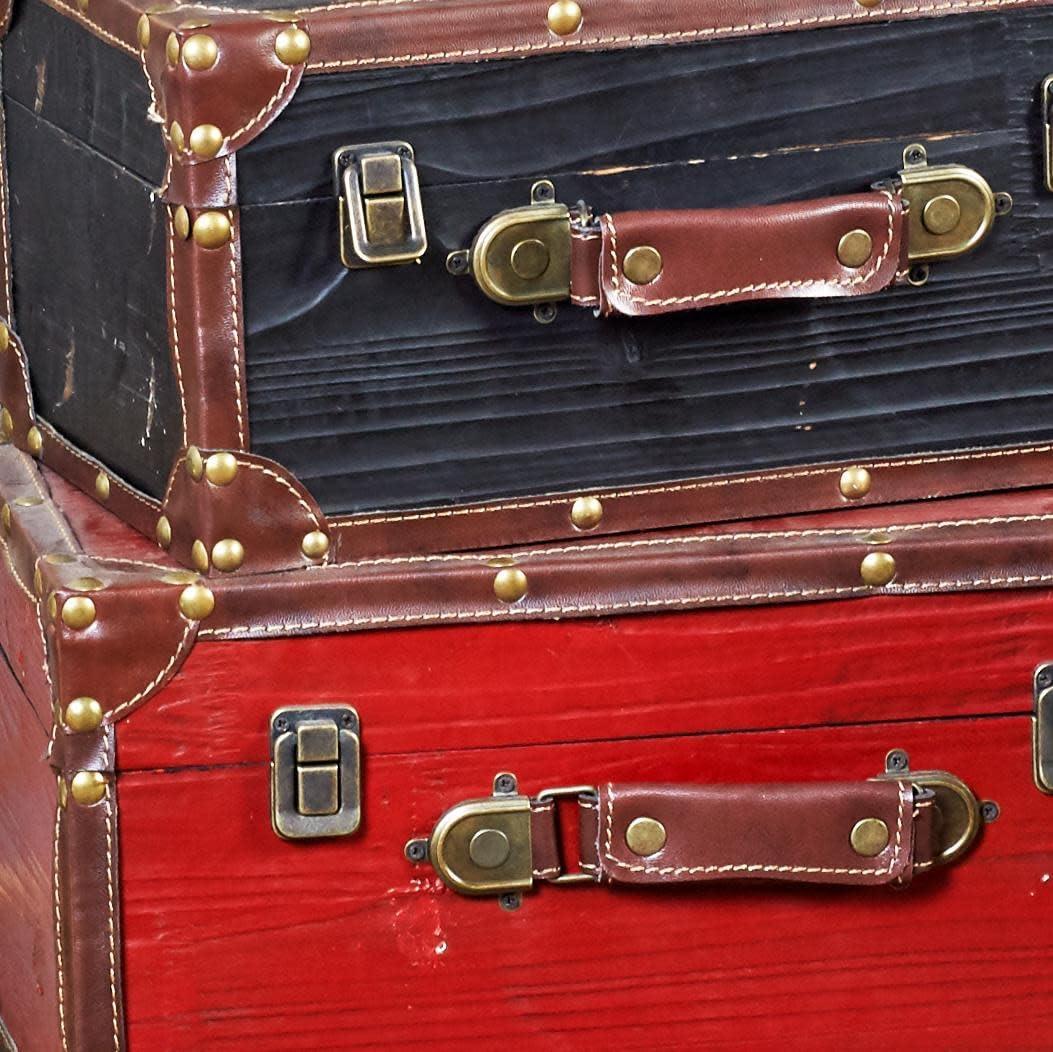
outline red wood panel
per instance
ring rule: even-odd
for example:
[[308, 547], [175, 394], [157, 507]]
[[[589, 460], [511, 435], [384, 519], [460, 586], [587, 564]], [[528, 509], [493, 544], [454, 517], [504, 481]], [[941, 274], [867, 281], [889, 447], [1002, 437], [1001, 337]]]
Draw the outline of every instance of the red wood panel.
[[[267, 766], [122, 774], [119, 779], [128, 1027], [132, 1049], [332, 1049], [401, 1046], [515, 1048], [633, 1047], [886, 1049], [890, 1046], [977, 1049], [1046, 1047], [1053, 1017], [1053, 801], [1032, 785], [1029, 719], [1013, 717], [446, 752], [426, 751], [366, 759], [364, 825], [356, 838], [310, 844], [283, 843], [269, 830]], [[907, 747], [915, 765], [950, 768], [1003, 809], [971, 856], [953, 869], [918, 878], [910, 890], [719, 886], [675, 892], [587, 887], [542, 888], [514, 913], [446, 891], [426, 868], [412, 868], [400, 854], [408, 836], [425, 833], [444, 806], [486, 790], [495, 771], [513, 769], [527, 788], [594, 780], [748, 781], [867, 777], [877, 772], [889, 747]]]
[[44, 757], [48, 737], [6, 663], [0, 660], [0, 895], [0, 1015], [21, 1052], [50, 1052], [61, 1047], [58, 1026], [57, 983], [52, 887], [56, 781]]
[[118, 727], [118, 761], [123, 769], [262, 761], [267, 758], [269, 714], [281, 705], [343, 700], [359, 708], [367, 750], [375, 754], [432, 748], [480, 748], [531, 743], [934, 717], [1021, 712], [1030, 706], [1031, 674], [1037, 663], [1053, 658], [1053, 592], [1044, 590], [865, 600], [738, 610], [714, 610], [610, 619], [371, 632], [259, 641], [199, 642], [176, 679]]

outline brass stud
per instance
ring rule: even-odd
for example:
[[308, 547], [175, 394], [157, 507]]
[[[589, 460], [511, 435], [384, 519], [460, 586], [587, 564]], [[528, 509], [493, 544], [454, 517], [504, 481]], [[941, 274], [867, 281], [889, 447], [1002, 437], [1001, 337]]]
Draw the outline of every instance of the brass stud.
[[181, 585], [196, 584], [200, 583], [197, 574], [191, 571], [185, 570], [176, 570], [167, 572], [161, 576], [162, 582], [170, 584], [177, 584]]
[[96, 730], [103, 720], [103, 711], [101, 705], [96, 699], [88, 697], [79, 697], [72, 700], [66, 707], [64, 719], [65, 725], [71, 730], [77, 733], [86, 733]]
[[178, 64], [180, 53], [180, 43], [178, 37], [175, 32], [170, 32], [166, 40], [166, 46], [165, 51], [168, 64], [173, 67]]
[[188, 210], [185, 206], [181, 205], [174, 210], [173, 217], [173, 224], [175, 232], [179, 238], [184, 240], [189, 236], [190, 230], [190, 222]]
[[627, 279], [636, 285], [645, 285], [654, 281], [661, 273], [663, 265], [662, 258], [658, 250], [651, 246], [638, 246], [629, 250], [624, 259], [623, 270]]
[[850, 500], [856, 500], [865, 496], [871, 491], [872, 479], [871, 473], [867, 469], [860, 467], [852, 467], [843, 471], [840, 478], [839, 487], [842, 496]]
[[202, 478], [204, 471], [204, 462], [201, 454], [196, 446], [192, 445], [188, 447], [185, 459], [185, 465], [188, 473], [194, 481], [198, 481]]
[[277, 35], [274, 46], [275, 53], [281, 62], [287, 65], [295, 65], [306, 61], [311, 51], [311, 41], [309, 35], [304, 30], [294, 26], [289, 26]]
[[196, 539], [193, 543], [191, 550], [191, 560], [193, 564], [199, 571], [203, 573], [207, 571], [209, 567], [209, 562], [208, 551], [204, 543], [200, 539]]
[[601, 502], [597, 497], [578, 497], [572, 504], [570, 515], [572, 525], [577, 529], [583, 531], [593, 530], [603, 518], [603, 507]]
[[99, 802], [106, 795], [106, 780], [104, 775], [97, 771], [79, 771], [74, 776], [70, 784], [70, 793], [75, 801], [82, 806], [89, 806]]
[[205, 249], [215, 249], [227, 244], [231, 238], [231, 224], [227, 215], [219, 211], [207, 211], [198, 215], [193, 224], [192, 230], [194, 242]]
[[642, 816], [633, 820], [627, 827], [625, 836], [626, 844], [634, 854], [644, 857], [656, 854], [665, 846], [667, 839], [667, 833], [663, 823], [651, 817]]
[[28, 431], [26, 441], [29, 451], [35, 456], [39, 456], [42, 451], [43, 441], [42, 434], [36, 426], [31, 426]]
[[61, 616], [64, 623], [73, 630], [82, 630], [88, 628], [96, 619], [96, 609], [94, 601], [90, 597], [77, 595], [67, 598], [62, 605]]
[[863, 582], [868, 586], [875, 587], [881, 587], [890, 583], [896, 575], [896, 564], [893, 556], [886, 552], [871, 552], [862, 560], [860, 571]]
[[935, 235], [944, 235], [953, 231], [959, 224], [961, 217], [961, 205], [953, 195], [943, 194], [932, 198], [925, 205], [922, 214], [923, 224], [928, 231]]
[[500, 570], [494, 578], [493, 589], [496, 596], [500, 601], [510, 604], [518, 602], [528, 593], [528, 582], [525, 574], [521, 569], [509, 567]]
[[306, 534], [301, 543], [301, 550], [306, 557], [313, 559], [323, 558], [328, 552], [330, 545], [329, 537], [319, 529]]
[[881, 0], [855, 0], [859, 5], [867, 9], [871, 9], [878, 6]]
[[35, 507], [43, 505], [43, 499], [39, 497], [19, 497], [14, 499], [13, 504], [18, 507]]
[[151, 28], [149, 16], [144, 13], [139, 18], [137, 24], [137, 38], [139, 43], [140, 49], [145, 50], [149, 47]]
[[87, 13], [89, 6], [89, 0], [77, 0], [77, 4], [78, 8], [82, 14]]
[[177, 151], [182, 152], [185, 147], [185, 138], [183, 130], [179, 122], [174, 120], [170, 125], [169, 134], [171, 140]]
[[76, 561], [76, 557], [70, 554], [61, 552], [48, 553], [44, 557], [44, 561], [51, 565], [64, 565], [72, 563]]
[[9, 439], [13, 435], [14, 429], [14, 424], [12, 416], [9, 410], [5, 407], [0, 413], [0, 426], [4, 437]]
[[508, 859], [511, 853], [511, 844], [507, 836], [503, 831], [492, 828], [484, 828], [479, 830], [471, 837], [468, 850], [471, 861], [481, 869], [494, 869], [503, 865]]
[[10, 331], [8, 326], [0, 321], [0, 352], [6, 351], [8, 349], [10, 342]]
[[87, 576], [83, 576], [70, 581], [68, 587], [73, 590], [90, 592], [104, 590], [106, 585], [103, 581], [95, 577]]
[[180, 595], [179, 602], [179, 608], [184, 617], [191, 620], [202, 620], [208, 617], [213, 612], [215, 605], [214, 593], [207, 587], [199, 584], [193, 584], [184, 588]]
[[163, 515], [158, 518], [155, 530], [155, 535], [157, 542], [161, 548], [166, 549], [170, 547], [172, 539], [172, 531], [170, 521]]
[[209, 159], [215, 156], [223, 146], [224, 138], [219, 128], [211, 124], [202, 124], [192, 130], [189, 137], [190, 148], [195, 155], [203, 159]]
[[580, 28], [582, 21], [582, 10], [579, 4], [573, 0], [558, 0], [550, 5], [547, 14], [547, 23], [550, 30], [557, 35], [566, 36], [574, 33]]
[[218, 58], [218, 47], [214, 38], [207, 34], [196, 33], [187, 39], [183, 45], [182, 52], [183, 60], [187, 67], [196, 71], [206, 71], [214, 66]]
[[107, 501], [110, 495], [110, 480], [104, 471], [99, 471], [96, 476], [94, 484], [95, 494], [100, 501]]
[[516, 275], [524, 280], [532, 280], [541, 276], [548, 268], [550, 261], [550, 253], [544, 242], [536, 238], [528, 238], [519, 242], [513, 247], [510, 257], [510, 262], [512, 269]]
[[227, 451], [210, 455], [204, 463], [204, 473], [207, 480], [217, 486], [224, 486], [232, 482], [238, 472], [238, 464], [235, 456]]
[[226, 572], [234, 571], [242, 565], [245, 555], [244, 547], [237, 539], [227, 538], [216, 542], [212, 550], [212, 564], [221, 571]]
[[869, 233], [861, 229], [855, 229], [847, 233], [840, 239], [837, 250], [837, 257], [840, 263], [847, 268], [856, 269], [864, 265], [871, 257], [873, 250], [873, 242]]
[[885, 822], [877, 818], [867, 818], [857, 822], [851, 831], [850, 840], [853, 850], [859, 855], [865, 857], [873, 857], [879, 855], [887, 846], [889, 842], [889, 830]]

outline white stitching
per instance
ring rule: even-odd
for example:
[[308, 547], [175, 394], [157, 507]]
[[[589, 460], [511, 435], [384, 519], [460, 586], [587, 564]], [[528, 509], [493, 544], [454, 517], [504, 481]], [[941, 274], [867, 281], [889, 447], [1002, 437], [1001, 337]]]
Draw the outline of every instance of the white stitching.
[[108, 917], [107, 925], [108, 943], [109, 977], [111, 1000], [113, 1044], [115, 1052], [120, 1052], [119, 1017], [117, 1003], [116, 958], [115, 926], [114, 919], [114, 876], [113, 853], [113, 819], [112, 786], [108, 779], [106, 789], [105, 803], [106, 811], [106, 840], [107, 872], [106, 870]]
[[35, 606], [37, 602], [37, 598], [30, 588], [26, 586], [16, 569], [10, 551], [10, 547], [5, 538], [0, 537], [0, 545], [2, 545], [4, 559], [11, 574], [19, 588]]
[[121, 712], [131, 707], [148, 695], [161, 683], [175, 664], [182, 652], [188, 637], [194, 626], [194, 622], [187, 622], [183, 634], [171, 657], [165, 666], [148, 685], [126, 701], [109, 710], [108, 714], [112, 720], [116, 720]]
[[64, 990], [65, 980], [62, 947], [62, 925], [59, 857], [61, 818], [61, 803], [57, 799], [54, 832], [53, 868], [53, 884], [56, 952], [58, 980], [57, 985], [59, 1021], [62, 1047], [63, 1052], [68, 1051], [68, 1042], [65, 1021]]
[[135, 47], [107, 30], [72, 6], [59, 3], [55, 0], [44, 0], [48, 5], [57, 11], [82, 23], [94, 30], [97, 34], [117, 47], [134, 56], [138, 53]]
[[[239, 308], [237, 255], [234, 235], [228, 241], [230, 253], [229, 265], [230, 283], [230, 298], [232, 313], [231, 333], [233, 344], [233, 354], [236, 415], [240, 448], [244, 449], [247, 445], [242, 404], [241, 359], [241, 350], [239, 336]], [[228, 218], [233, 229], [236, 221], [233, 211], [228, 211]], [[230, 196], [229, 169], [227, 169], [228, 189], [228, 197]]]
[[[181, 366], [178, 329], [178, 322], [176, 306], [175, 267], [174, 251], [175, 247], [174, 216], [173, 208], [168, 207], [168, 280], [169, 314], [171, 325], [171, 340], [177, 386], [180, 401], [182, 444], [184, 448], [188, 445], [187, 416], [187, 406]], [[165, 500], [167, 501], [168, 495], [166, 491]]]
[[236, 459], [239, 466], [259, 471], [270, 477], [279, 483], [292, 494], [298, 503], [308, 516], [315, 529], [320, 530], [322, 526], [317, 516], [298, 491], [291, 484], [287, 479], [265, 466], [247, 460]]
[[3, 259], [3, 299], [5, 320], [13, 322], [12, 285], [12, 265], [8, 223], [8, 198], [6, 144], [6, 117], [0, 106], [0, 179], [0, 235], [3, 241], [0, 251]]

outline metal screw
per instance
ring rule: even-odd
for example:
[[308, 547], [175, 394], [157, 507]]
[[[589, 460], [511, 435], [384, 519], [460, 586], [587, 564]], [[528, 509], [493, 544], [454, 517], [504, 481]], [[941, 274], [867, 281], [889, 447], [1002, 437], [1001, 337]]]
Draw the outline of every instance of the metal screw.
[[501, 908], [507, 911], [513, 911], [518, 909], [521, 905], [521, 897], [518, 893], [512, 892], [506, 892], [501, 895], [499, 900]]
[[275, 719], [275, 727], [279, 732], [283, 732], [287, 730], [289, 726], [289, 722], [287, 718], [282, 716]]
[[918, 264], [909, 269], [907, 279], [909, 283], [915, 286], [922, 286], [928, 282], [930, 274], [930, 267], [926, 264]]
[[1053, 685], [1053, 670], [1047, 667], [1038, 672], [1036, 678], [1036, 685], [1041, 689], [1045, 689]]
[[886, 771], [890, 773], [900, 773], [909, 770], [909, 757], [907, 752], [902, 749], [892, 749], [885, 757]]
[[543, 303], [535, 306], [533, 312], [534, 317], [537, 322], [543, 324], [549, 324], [555, 320], [557, 313], [556, 305], [552, 303]]
[[497, 776], [494, 783], [494, 792], [500, 794], [514, 794], [517, 789], [517, 783], [516, 779], [512, 774], [504, 773]]
[[925, 148], [920, 145], [913, 145], [907, 149], [905, 156], [905, 160], [907, 164], [919, 164], [927, 159], [927, 154]]
[[555, 189], [553, 184], [546, 180], [541, 180], [534, 184], [532, 188], [532, 199], [536, 202], [550, 201], [554, 199], [555, 193]]
[[404, 158], [409, 158], [411, 155], [411, 150], [407, 145], [399, 146], [397, 151], [399, 155]]
[[985, 823], [991, 823], [997, 820], [1000, 814], [1000, 808], [996, 801], [984, 801], [981, 806], [981, 815]]
[[350, 713], [344, 713], [341, 718], [341, 722], [344, 727], [351, 727], [353, 723], [353, 719]]
[[446, 266], [449, 273], [459, 276], [467, 273], [469, 268], [469, 254], [463, 250], [448, 253], [446, 262]]
[[995, 194], [995, 210], [997, 215], [1002, 216], [1009, 214], [1012, 210], [1014, 202], [1012, 196], [1006, 192], [1000, 192]]
[[406, 857], [410, 862], [419, 863], [426, 860], [428, 852], [428, 846], [426, 841], [422, 839], [412, 839], [406, 843], [404, 851]]

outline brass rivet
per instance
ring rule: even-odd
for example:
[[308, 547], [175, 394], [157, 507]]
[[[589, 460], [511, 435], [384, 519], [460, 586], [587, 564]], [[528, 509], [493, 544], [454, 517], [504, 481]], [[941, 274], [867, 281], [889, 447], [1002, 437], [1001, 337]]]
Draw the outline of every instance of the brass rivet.
[[572, 504], [570, 515], [571, 521], [576, 529], [584, 531], [593, 529], [599, 524], [603, 517], [603, 507], [601, 502], [597, 497], [578, 497]]
[[181, 585], [196, 584], [200, 583], [197, 574], [191, 571], [185, 570], [176, 570], [167, 572], [161, 576], [162, 582], [170, 584], [177, 584]]
[[68, 785], [64, 777], [59, 775], [57, 780], [58, 788], [58, 802], [60, 808], [65, 809], [68, 802]]
[[643, 816], [635, 819], [628, 825], [625, 836], [626, 844], [633, 853], [639, 856], [650, 856], [656, 854], [666, 845], [667, 835], [664, 825], [659, 821], [649, 817]]
[[191, 553], [191, 560], [193, 564], [199, 571], [203, 573], [207, 571], [209, 567], [209, 562], [208, 551], [204, 543], [200, 539], [196, 539], [192, 544]]
[[477, 866], [484, 869], [493, 869], [501, 866], [506, 862], [511, 852], [511, 844], [506, 834], [499, 830], [491, 828], [485, 828], [477, 831], [472, 837], [469, 843], [469, 856], [472, 862]]
[[840, 478], [839, 486], [841, 494], [847, 499], [852, 500], [859, 499], [869, 494], [872, 484], [872, 476], [866, 468], [854, 467], [844, 470]]
[[54, 552], [44, 556], [44, 561], [52, 565], [65, 565], [76, 561], [76, 557], [68, 553]]
[[79, 771], [74, 776], [70, 784], [70, 793], [76, 802], [84, 806], [89, 806], [99, 802], [106, 794], [106, 780], [104, 775], [97, 771]]
[[42, 451], [42, 447], [43, 443], [42, 434], [36, 426], [31, 426], [28, 431], [26, 440], [29, 451], [35, 456], [39, 456]]
[[207, 211], [198, 215], [193, 224], [192, 230], [194, 242], [205, 249], [215, 249], [227, 244], [231, 237], [231, 224], [227, 215], [218, 211]]
[[77, 5], [81, 13], [87, 13], [89, 6], [89, 0], [77, 0]]
[[169, 131], [170, 138], [177, 151], [183, 151], [185, 147], [185, 138], [183, 130], [178, 121], [172, 121]]
[[190, 19], [181, 21], [177, 28], [182, 31], [187, 31], [207, 28], [212, 24], [208, 21], [197, 19]]
[[558, 0], [550, 5], [547, 14], [547, 23], [550, 30], [561, 37], [577, 32], [582, 22], [582, 10], [579, 4], [573, 0]]
[[663, 264], [661, 254], [653, 246], [637, 246], [628, 251], [624, 259], [623, 270], [627, 279], [636, 285], [645, 285], [654, 281], [661, 273]]
[[859, 5], [865, 8], [870, 9], [876, 7], [882, 0], [855, 0]]
[[961, 207], [956, 198], [951, 195], [944, 194], [934, 197], [927, 202], [922, 213], [923, 224], [930, 233], [937, 235], [944, 235], [953, 231], [958, 225], [961, 218]]
[[10, 331], [8, 326], [0, 321], [0, 352], [6, 351], [8, 349], [10, 341]]
[[219, 128], [211, 124], [203, 124], [194, 128], [190, 133], [189, 142], [190, 148], [194, 154], [203, 159], [209, 159], [215, 156], [223, 146], [224, 137]]
[[68, 587], [73, 590], [80, 591], [100, 591], [105, 589], [106, 585], [103, 581], [95, 577], [87, 576], [81, 576], [69, 582]]
[[140, 48], [144, 50], [148, 48], [150, 40], [150, 34], [151, 28], [149, 16], [143, 13], [138, 20], [137, 25], [137, 36]]
[[847, 268], [856, 269], [864, 265], [871, 257], [873, 250], [873, 241], [870, 234], [862, 229], [855, 229], [847, 233], [840, 239], [837, 250], [837, 257], [840, 263]]
[[9, 439], [12, 435], [14, 430], [14, 424], [12, 416], [9, 410], [5, 407], [0, 413], [0, 429], [2, 429], [4, 437]]
[[110, 493], [110, 481], [105, 472], [99, 471], [96, 476], [94, 484], [95, 494], [100, 501], [104, 501], [108, 500]]
[[309, 558], [316, 559], [324, 557], [328, 552], [330, 545], [329, 537], [323, 531], [315, 530], [306, 534], [302, 540], [301, 547], [303, 554]]
[[61, 614], [63, 622], [70, 628], [76, 630], [82, 630], [88, 627], [96, 620], [96, 605], [90, 597], [80, 595], [68, 597], [62, 605]]
[[204, 585], [194, 584], [184, 588], [180, 595], [179, 606], [181, 613], [190, 620], [201, 620], [206, 618], [213, 612], [215, 605], [215, 599], [212, 591]]
[[279, 60], [288, 65], [295, 65], [306, 61], [311, 51], [311, 41], [309, 35], [304, 30], [291, 25], [279, 33], [275, 41], [274, 50]]
[[166, 40], [166, 57], [170, 66], [176, 66], [179, 60], [180, 50], [180, 45], [178, 37], [175, 32], [170, 32]]
[[183, 59], [186, 66], [195, 71], [204, 71], [210, 69], [216, 62], [218, 58], [218, 47], [215, 40], [207, 34], [197, 33], [188, 38], [183, 45], [182, 52]]
[[868, 586], [879, 587], [889, 584], [894, 578], [896, 574], [896, 564], [893, 556], [886, 552], [871, 552], [862, 560], [860, 571], [863, 582]]
[[206, 479], [211, 483], [218, 486], [224, 486], [232, 482], [238, 472], [238, 464], [235, 456], [228, 452], [221, 452], [210, 455], [204, 463], [204, 471]]
[[517, 568], [504, 568], [499, 571], [494, 578], [493, 589], [496, 596], [502, 602], [511, 604], [520, 601], [528, 592], [528, 582], [525, 573]]
[[163, 515], [158, 518], [155, 530], [155, 536], [158, 543], [162, 548], [166, 549], [170, 546], [172, 539], [172, 533], [170, 521]]
[[47, 610], [49, 618], [53, 620], [57, 617], [58, 613], [57, 600], [56, 594], [54, 592], [49, 595], [47, 603]]
[[194, 481], [198, 481], [202, 478], [204, 471], [204, 462], [201, 454], [196, 446], [192, 445], [188, 447], [185, 459], [185, 465], [188, 473]]
[[850, 839], [853, 850], [859, 855], [866, 857], [873, 857], [880, 854], [887, 846], [889, 842], [889, 831], [885, 822], [877, 818], [867, 818], [857, 822], [851, 832]]
[[238, 569], [243, 563], [245, 554], [244, 547], [237, 539], [227, 538], [216, 542], [212, 550], [212, 564], [221, 571], [228, 572]]
[[181, 205], [174, 210], [173, 217], [173, 224], [175, 232], [179, 238], [184, 240], [189, 236], [190, 230], [190, 224], [189, 213], [185, 206]]
[[79, 697], [72, 700], [65, 709], [65, 725], [71, 730], [77, 733], [86, 733], [96, 730], [102, 721], [103, 715], [102, 707], [96, 699], [88, 697]]
[[43, 505], [43, 499], [38, 497], [19, 497], [14, 499], [13, 504], [19, 507], [35, 507]]
[[9, 533], [11, 528], [12, 518], [11, 507], [5, 502], [0, 510], [0, 524], [2, 526], [5, 533]]
[[512, 269], [517, 276], [525, 280], [532, 280], [538, 278], [547, 270], [550, 260], [550, 254], [548, 248], [541, 240], [534, 238], [529, 238], [517, 243], [512, 250], [510, 260]]

